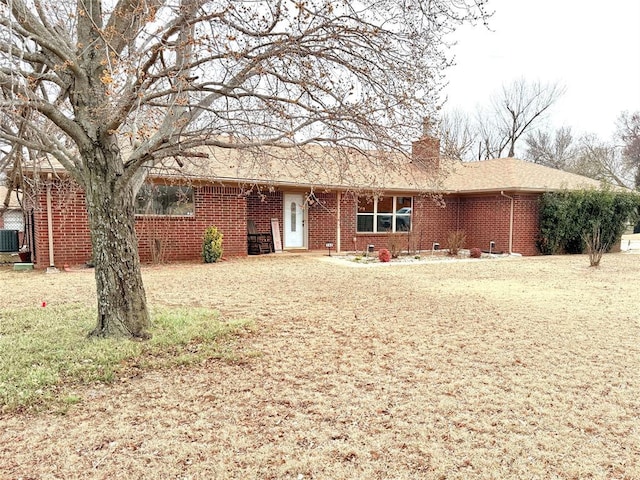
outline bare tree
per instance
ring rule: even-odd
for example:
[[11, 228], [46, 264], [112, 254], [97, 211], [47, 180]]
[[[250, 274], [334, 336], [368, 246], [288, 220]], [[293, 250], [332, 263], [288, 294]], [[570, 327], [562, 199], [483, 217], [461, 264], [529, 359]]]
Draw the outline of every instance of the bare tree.
[[566, 169], [572, 172], [612, 184], [624, 187], [628, 187], [630, 183], [629, 176], [629, 170], [620, 154], [620, 149], [609, 143], [601, 140], [596, 135], [586, 135], [580, 139], [579, 146], [579, 150], [573, 163]]
[[564, 88], [556, 83], [544, 84], [540, 82], [529, 82], [524, 79], [518, 79], [508, 85], [503, 85], [501, 91], [492, 97], [490, 110], [478, 112], [477, 117], [480, 135], [478, 158], [498, 158], [503, 156], [514, 157], [517, 143], [524, 135], [532, 130], [548, 113], [551, 108], [564, 92]]
[[40, 0], [0, 0], [0, 141], [5, 146], [19, 145], [55, 158], [85, 191], [94, 256], [98, 298], [98, 323], [92, 335], [146, 337], [149, 320], [134, 228], [134, 195], [145, 180], [149, 168], [169, 159], [179, 164], [186, 158], [204, 155], [197, 147], [241, 148], [248, 152], [269, 145], [296, 146], [314, 143], [400, 151], [410, 140], [418, 137], [422, 118], [435, 112], [442, 70], [449, 65], [443, 37], [461, 23], [486, 19], [482, 0], [422, 0], [358, 2], [343, 0], [96, 0], [44, 2]]
[[559, 169], [570, 169], [578, 153], [578, 147], [573, 138], [570, 127], [561, 127], [552, 133], [540, 130], [528, 134], [525, 139], [526, 147], [525, 157], [529, 160], [535, 163]]
[[617, 128], [616, 135], [618, 139], [622, 141], [622, 156], [626, 167], [632, 171], [634, 178], [634, 188], [640, 191], [640, 112], [628, 113], [630, 112], [622, 112], [617, 121]]
[[441, 144], [441, 153], [444, 157], [461, 161], [466, 160], [471, 156], [476, 137], [475, 130], [471, 124], [467, 115], [457, 109], [441, 116], [439, 128]]

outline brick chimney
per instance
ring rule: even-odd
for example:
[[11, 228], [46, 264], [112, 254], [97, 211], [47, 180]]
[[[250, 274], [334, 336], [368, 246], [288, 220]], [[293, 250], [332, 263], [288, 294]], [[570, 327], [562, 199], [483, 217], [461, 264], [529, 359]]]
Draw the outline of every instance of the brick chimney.
[[429, 117], [425, 117], [423, 121], [423, 131], [422, 136], [419, 140], [412, 142], [412, 163], [422, 167], [437, 170], [440, 165], [440, 139], [433, 134], [433, 123]]

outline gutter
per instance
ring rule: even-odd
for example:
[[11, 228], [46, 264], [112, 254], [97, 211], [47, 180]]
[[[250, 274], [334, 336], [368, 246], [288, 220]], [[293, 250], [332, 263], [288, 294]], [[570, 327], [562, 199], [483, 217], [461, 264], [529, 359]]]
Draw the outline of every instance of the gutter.
[[514, 198], [505, 194], [503, 190], [499, 193], [504, 197], [510, 199], [510, 213], [509, 236], [509, 255], [513, 254], [513, 237], [514, 215]]

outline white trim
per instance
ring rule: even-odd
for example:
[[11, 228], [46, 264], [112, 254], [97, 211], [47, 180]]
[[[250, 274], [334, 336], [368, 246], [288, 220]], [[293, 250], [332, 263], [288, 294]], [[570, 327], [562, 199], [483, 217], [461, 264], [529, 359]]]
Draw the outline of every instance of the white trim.
[[[307, 226], [308, 222], [307, 208], [305, 208], [305, 196], [303, 193], [295, 192], [283, 192], [282, 202], [283, 228], [282, 235], [283, 233], [283, 249], [288, 250], [297, 250], [307, 249], [308, 241], [308, 230]], [[286, 226], [290, 223], [290, 218], [286, 217], [291, 214], [288, 205], [291, 201], [287, 199], [287, 196], [293, 196], [297, 199], [300, 198], [301, 228], [302, 228], [301, 237], [302, 245], [298, 246], [294, 246], [288, 245], [288, 240], [292, 239], [288, 236], [290, 227]]]
[[[413, 215], [414, 197], [411, 195], [392, 195], [392, 211], [390, 212], [378, 213], [378, 207], [379, 197], [375, 196], [373, 199], [373, 212], [368, 212], [360, 213], [358, 210], [358, 205], [360, 196], [356, 196], [356, 234], [372, 234], [403, 233], [408, 231], [402, 230], [396, 230], [396, 221], [398, 217], [397, 210], [398, 210], [397, 199], [401, 197], [411, 199], [411, 213], [408, 215], [409, 219], [409, 232], [413, 231]], [[358, 216], [373, 216], [373, 231], [362, 231], [358, 230]], [[391, 216], [391, 221], [390, 223], [391, 229], [390, 233], [388, 230], [380, 231], [378, 229], [378, 216]], [[400, 214], [401, 219], [407, 216], [403, 214]]]

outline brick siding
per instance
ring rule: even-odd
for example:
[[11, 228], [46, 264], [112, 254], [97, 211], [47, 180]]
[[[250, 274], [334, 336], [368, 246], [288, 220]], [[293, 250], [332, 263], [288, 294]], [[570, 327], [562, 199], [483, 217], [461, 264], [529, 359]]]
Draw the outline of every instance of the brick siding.
[[[511, 202], [509, 198], [499, 195], [470, 196], [460, 197], [461, 213], [460, 228], [465, 231], [467, 240], [467, 248], [475, 247], [484, 250], [489, 250], [489, 242], [494, 241], [496, 250], [505, 252], [509, 251], [509, 238]], [[513, 242], [511, 251], [525, 255], [537, 255], [536, 239], [539, 231], [539, 195], [518, 195], [510, 194], [514, 201]]]
[[[247, 255], [246, 230], [247, 202], [239, 188], [204, 186], [195, 186], [194, 191], [195, 214], [191, 217], [136, 216], [136, 232], [138, 237], [141, 262], [151, 262], [155, 257], [162, 261], [182, 261], [197, 260], [201, 258], [202, 238], [205, 229], [212, 225], [218, 227], [224, 236], [223, 241], [224, 256], [229, 257]], [[67, 182], [64, 187], [54, 182], [51, 189], [54, 249], [54, 262], [55, 266], [85, 264], [91, 257], [91, 242], [84, 193], [78, 187], [70, 188]], [[44, 188], [37, 196], [37, 204], [34, 212], [36, 259], [39, 269], [49, 265], [49, 247], [47, 215], [46, 192]]]
[[[253, 219], [259, 231], [271, 231], [271, 217], [280, 220], [282, 236], [283, 192], [277, 191], [244, 193], [240, 188], [203, 185], [195, 185], [194, 190], [195, 215], [182, 217], [136, 216], [136, 225], [141, 261], [196, 261], [201, 259], [202, 235], [208, 226], [216, 226], [224, 234], [223, 245], [225, 257], [247, 256], [246, 219]], [[509, 247], [509, 231], [510, 199], [498, 194], [490, 195], [446, 195], [442, 197], [414, 196], [413, 209], [413, 223], [410, 242], [419, 250], [430, 250], [435, 241], [446, 249], [449, 234], [458, 229], [464, 230], [467, 238], [466, 248], [488, 249], [490, 240], [496, 242], [496, 250], [507, 252]], [[84, 195], [81, 189], [53, 183], [51, 188], [55, 266], [83, 264], [91, 258], [91, 244]], [[337, 249], [337, 194], [333, 192], [316, 193], [307, 207], [308, 249], [323, 250], [326, 242], [333, 242]], [[538, 195], [511, 195], [514, 199], [513, 251], [525, 255], [537, 255], [535, 240], [538, 233]], [[385, 234], [356, 233], [357, 196], [344, 192], [340, 197], [341, 251], [364, 251], [370, 243], [377, 249], [389, 247], [389, 236]], [[45, 268], [49, 263], [46, 191], [38, 192], [34, 213], [36, 260], [38, 267]]]
[[[444, 200], [437, 197], [423, 196], [414, 196], [413, 205], [413, 222], [411, 234], [399, 234], [414, 237], [407, 240], [407, 244], [411, 243], [419, 250], [430, 250], [434, 242], [440, 244], [443, 249], [449, 232], [457, 229], [457, 220], [459, 212], [459, 203], [457, 198], [451, 198]], [[364, 251], [368, 245], [374, 244], [375, 251], [381, 248], [389, 248], [389, 235], [384, 233], [356, 233], [357, 223], [357, 198], [353, 193], [342, 196], [341, 207], [341, 246], [344, 251]]]
[[[271, 218], [277, 218], [280, 224], [280, 239], [283, 243], [282, 232], [283, 210], [283, 193], [279, 191], [267, 192], [253, 192], [247, 196], [247, 219], [252, 219], [255, 223], [258, 232], [271, 232]], [[246, 226], [243, 227], [246, 235]]]

